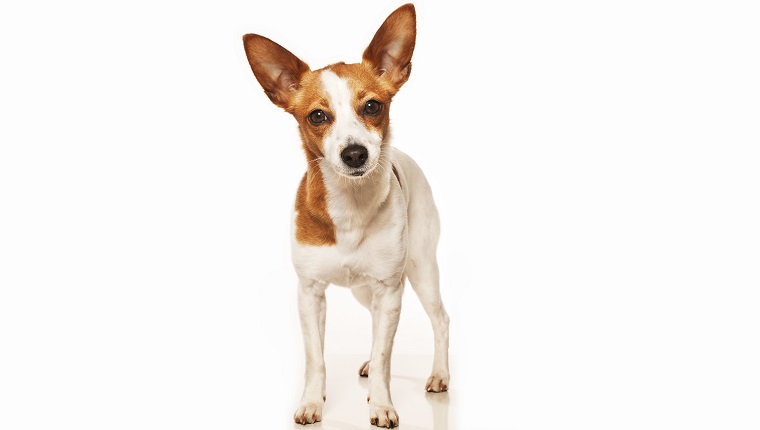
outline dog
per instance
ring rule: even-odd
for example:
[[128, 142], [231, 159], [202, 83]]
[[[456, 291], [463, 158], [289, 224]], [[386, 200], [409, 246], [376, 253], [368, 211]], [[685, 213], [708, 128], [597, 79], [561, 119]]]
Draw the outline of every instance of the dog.
[[295, 423], [309, 424], [321, 421], [323, 405], [326, 399], [324, 349], [326, 303], [324, 290], [331, 284], [350, 288], [356, 299], [370, 311], [372, 320], [372, 346], [369, 360], [360, 367], [359, 375], [369, 377], [369, 416], [371, 425], [390, 428], [398, 426], [399, 420], [390, 396], [390, 356], [399, 319], [405, 280], [409, 280], [431, 321], [434, 334], [434, 357], [431, 376], [427, 380], [425, 389], [429, 392], [447, 391], [449, 385], [448, 350], [449, 318], [441, 301], [436, 253], [440, 229], [439, 217], [428, 182], [418, 165], [406, 154], [390, 145], [389, 112], [392, 98], [409, 78], [416, 37], [416, 13], [413, 4], [406, 4], [391, 13], [379, 28], [357, 64], [336, 63], [314, 71], [304, 62], [278, 44], [260, 35], [243, 35], [244, 48], [253, 73], [270, 101], [295, 117], [307, 162], [307, 170], [297, 191], [292, 221], [291, 256], [298, 279], [298, 311], [304, 339], [306, 369], [303, 396], [294, 416]]

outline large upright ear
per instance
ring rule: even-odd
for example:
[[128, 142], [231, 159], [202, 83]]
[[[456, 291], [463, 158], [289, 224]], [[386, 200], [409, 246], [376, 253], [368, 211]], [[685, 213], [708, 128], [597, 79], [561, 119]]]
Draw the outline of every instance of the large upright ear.
[[416, 35], [416, 18], [415, 9], [412, 4], [407, 4], [400, 7], [391, 13], [376, 33], [363, 55], [363, 63], [370, 65], [377, 73], [389, 81], [396, 91], [408, 80], [411, 70], [411, 58], [414, 50]]
[[290, 104], [290, 100], [295, 91], [299, 89], [302, 76], [310, 70], [309, 66], [283, 47], [267, 38], [254, 34], [245, 34], [243, 38], [244, 46], [249, 63], [256, 78], [271, 101], [278, 106], [287, 109]]

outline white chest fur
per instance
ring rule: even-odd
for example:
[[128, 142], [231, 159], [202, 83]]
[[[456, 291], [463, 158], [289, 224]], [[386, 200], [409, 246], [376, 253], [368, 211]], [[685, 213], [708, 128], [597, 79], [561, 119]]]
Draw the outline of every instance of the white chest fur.
[[407, 204], [399, 183], [390, 171], [390, 161], [386, 166], [377, 166], [380, 170], [377, 175], [358, 181], [349, 181], [337, 176], [326, 164], [322, 169], [328, 196], [328, 211], [335, 225], [336, 244], [327, 246], [302, 245], [293, 238], [291, 254], [296, 271], [301, 279], [315, 281], [348, 287], [366, 284], [371, 282], [398, 283], [406, 265], [408, 236], [407, 225]]

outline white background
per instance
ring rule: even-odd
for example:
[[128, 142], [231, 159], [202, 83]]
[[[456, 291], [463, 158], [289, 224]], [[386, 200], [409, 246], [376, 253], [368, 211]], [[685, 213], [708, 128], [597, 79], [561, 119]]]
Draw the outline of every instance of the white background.
[[[442, 217], [443, 234], [439, 251], [445, 299], [451, 318], [452, 396], [456, 396], [461, 428], [588, 429], [758, 428], [760, 424], [760, 148], [760, 15], [752, 1], [417, 2], [418, 35], [413, 74], [391, 107], [396, 145], [417, 159], [432, 184]], [[0, 428], [7, 429], [220, 429], [281, 428], [295, 410], [302, 376], [302, 350], [288, 250], [289, 219], [295, 190], [305, 167], [294, 120], [266, 100], [245, 59], [240, 36], [253, 31], [274, 39], [317, 69], [335, 61], [356, 62], [382, 20], [401, 2], [248, 2], [5, 2], [0, 8]], [[331, 288], [328, 297], [328, 353], [369, 353], [369, 315], [343, 289]], [[395, 353], [432, 354], [432, 335], [417, 300], [408, 289]]]

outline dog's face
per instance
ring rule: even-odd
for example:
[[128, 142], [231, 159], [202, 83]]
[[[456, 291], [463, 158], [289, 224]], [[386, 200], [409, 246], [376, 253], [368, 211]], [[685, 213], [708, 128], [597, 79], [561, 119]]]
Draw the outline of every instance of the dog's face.
[[336, 173], [349, 178], [361, 177], [372, 171], [380, 160], [382, 146], [386, 141], [389, 127], [389, 110], [392, 98], [409, 77], [416, 34], [414, 8], [409, 4], [398, 9], [386, 19], [363, 54], [363, 62], [358, 64], [338, 63], [312, 72], [305, 63], [281, 46], [262, 36], [248, 34], [243, 37], [247, 56], [254, 74], [272, 102], [293, 115], [298, 123], [308, 162], [324, 158]]
[[304, 144], [309, 151], [326, 159], [335, 172], [348, 177], [361, 176], [371, 171], [376, 166], [380, 156], [380, 150], [388, 131], [389, 117], [388, 113], [392, 96], [392, 89], [369, 68], [363, 64], [337, 64], [309, 74], [303, 81], [302, 89], [294, 95], [293, 114], [298, 121]]

